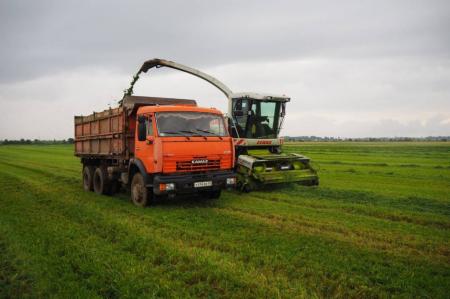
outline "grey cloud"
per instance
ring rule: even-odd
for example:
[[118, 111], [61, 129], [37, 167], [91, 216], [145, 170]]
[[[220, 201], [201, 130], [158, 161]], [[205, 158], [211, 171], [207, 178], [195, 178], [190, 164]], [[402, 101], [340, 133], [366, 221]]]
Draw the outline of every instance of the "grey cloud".
[[448, 34], [450, 5], [448, 1], [385, 1], [293, 1], [126, 1], [19, 1], [1, 1], [0, 8], [0, 32], [2, 36], [0, 82], [7, 82], [30, 79], [51, 73], [86, 66], [113, 68], [129, 73], [133, 72], [144, 59], [155, 57], [167, 58], [202, 67], [249, 61], [265, 61], [292, 60], [310, 57], [332, 57], [358, 59], [368, 59], [380, 57], [411, 56], [444, 59], [449, 59], [450, 38]]
[[[246, 90], [287, 94], [292, 97], [283, 134], [292, 135], [375, 136], [393, 136], [450, 135], [450, 17], [450, 1], [217, 1], [49, 1], [2, 0], [0, 4], [0, 102], [8, 114], [0, 118], [0, 138], [67, 138], [73, 134], [72, 120], [73, 114], [85, 114], [114, 104], [143, 60], [155, 57], [167, 58], [199, 68], [219, 78], [236, 91]], [[203, 105], [227, 109], [222, 95], [206, 83], [171, 70], [152, 71], [152, 79], [139, 82], [136, 91], [142, 94], [195, 98]], [[18, 114], [36, 126], [29, 127], [19, 126]]]

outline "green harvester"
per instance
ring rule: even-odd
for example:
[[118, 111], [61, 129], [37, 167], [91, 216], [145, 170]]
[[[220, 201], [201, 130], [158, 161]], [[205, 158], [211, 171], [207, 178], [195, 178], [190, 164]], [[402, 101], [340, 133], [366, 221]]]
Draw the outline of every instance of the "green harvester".
[[236, 157], [236, 171], [238, 179], [238, 188], [246, 192], [257, 189], [269, 184], [296, 183], [307, 185], [318, 185], [319, 179], [316, 170], [311, 166], [309, 157], [294, 153], [286, 153], [282, 151], [283, 138], [279, 137], [286, 111], [286, 105], [291, 99], [284, 95], [263, 94], [250, 92], [233, 93], [225, 84], [213, 77], [196, 69], [171, 61], [160, 59], [152, 59], [145, 62], [132, 80], [130, 88], [125, 91], [125, 95], [132, 95], [133, 87], [142, 72], [146, 73], [151, 68], [169, 67], [198, 77], [212, 84], [224, 93], [228, 100], [228, 110], [227, 117], [234, 141]]

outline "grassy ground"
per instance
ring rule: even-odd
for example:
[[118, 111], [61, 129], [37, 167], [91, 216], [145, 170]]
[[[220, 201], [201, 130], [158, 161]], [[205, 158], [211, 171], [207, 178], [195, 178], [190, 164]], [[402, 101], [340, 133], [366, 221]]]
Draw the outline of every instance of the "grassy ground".
[[0, 297], [109, 297], [179, 297], [289, 298], [304, 297], [413, 297], [448, 298], [450, 291], [450, 143], [299, 143], [285, 145], [285, 151], [299, 152], [310, 156], [320, 170], [321, 185], [317, 188], [293, 186], [283, 189], [245, 194], [227, 192], [218, 200], [187, 199], [164, 202], [146, 209], [135, 208], [128, 200], [128, 194], [121, 194], [113, 198], [84, 192], [81, 187], [80, 165], [69, 146], [0, 146]]

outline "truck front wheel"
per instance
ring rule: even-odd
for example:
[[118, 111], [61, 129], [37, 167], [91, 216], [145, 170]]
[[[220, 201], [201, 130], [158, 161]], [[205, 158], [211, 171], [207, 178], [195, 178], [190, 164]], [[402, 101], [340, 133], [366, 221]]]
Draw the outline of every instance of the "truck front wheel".
[[110, 183], [109, 181], [107, 172], [105, 167], [100, 166], [96, 168], [94, 173], [93, 180], [93, 188], [95, 193], [105, 195], [110, 194]]
[[133, 177], [131, 184], [131, 199], [136, 206], [143, 207], [147, 206], [150, 202], [151, 198], [151, 190], [150, 190], [145, 186], [145, 182], [143, 177], [141, 173], [137, 172]]

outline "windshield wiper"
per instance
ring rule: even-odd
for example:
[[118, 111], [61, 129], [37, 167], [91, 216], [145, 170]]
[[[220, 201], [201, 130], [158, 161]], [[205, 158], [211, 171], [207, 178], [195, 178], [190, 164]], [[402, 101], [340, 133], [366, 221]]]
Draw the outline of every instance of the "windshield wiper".
[[179, 131], [169, 131], [161, 132], [161, 134], [173, 134], [180, 135], [187, 138], [189, 140], [190, 140], [190, 136], [182, 132], [188, 132], [186, 131], [181, 130]]
[[223, 137], [213, 132], [206, 130], [196, 128], [195, 130], [202, 132], [207, 133], [220, 138], [221, 140], [222, 138]]
[[[161, 134], [179, 134], [179, 132], [169, 131], [165, 131], [163, 132], [159, 133]], [[183, 135], [182, 133], [181, 135]]]
[[181, 130], [178, 132], [183, 132], [193, 134], [194, 134], [196, 133], [190, 130]]

